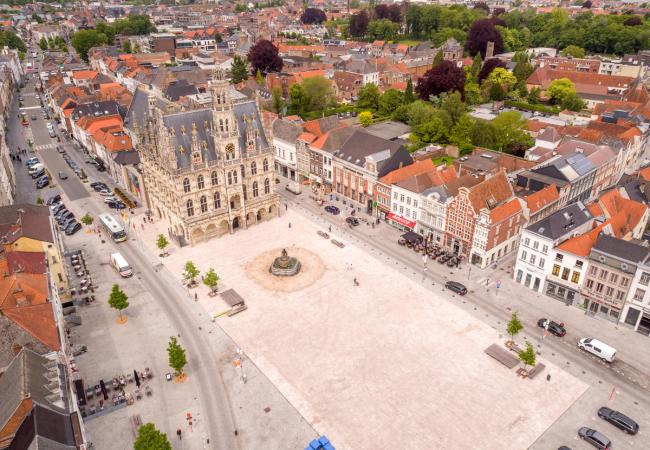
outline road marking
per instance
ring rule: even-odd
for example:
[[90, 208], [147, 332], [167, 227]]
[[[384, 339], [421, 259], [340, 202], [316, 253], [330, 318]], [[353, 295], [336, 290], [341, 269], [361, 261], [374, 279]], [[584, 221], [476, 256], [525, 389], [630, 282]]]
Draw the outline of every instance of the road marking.
[[31, 107], [21, 107], [18, 109], [23, 110], [40, 109], [41, 109], [41, 106], [33, 106]]

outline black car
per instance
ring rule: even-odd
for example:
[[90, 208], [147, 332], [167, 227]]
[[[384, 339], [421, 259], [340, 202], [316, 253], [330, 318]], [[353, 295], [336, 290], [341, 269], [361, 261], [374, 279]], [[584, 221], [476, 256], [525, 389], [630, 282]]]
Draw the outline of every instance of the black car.
[[66, 210], [68, 209], [64, 207], [57, 211], [54, 217], [57, 221], [64, 215], [70, 211]]
[[445, 283], [445, 287], [450, 290], [462, 296], [466, 294], [467, 293], [467, 289], [463, 284], [456, 282], [452, 281], [448, 281]]
[[61, 225], [71, 218], [74, 218], [74, 214], [70, 211], [69, 211], [58, 217], [57, 222], [60, 226]]
[[118, 209], [118, 210], [127, 208], [126, 207], [126, 206], [123, 202], [119, 201], [112, 201], [107, 203], [108, 206], [113, 209]]
[[60, 203], [52, 209], [52, 215], [56, 217], [57, 214], [65, 208], [65, 205], [62, 203]]
[[332, 205], [328, 205], [323, 209], [328, 212], [332, 214], [337, 215], [340, 213], [340, 209], [337, 207]]
[[36, 188], [39, 189], [40, 189], [44, 188], [48, 186], [50, 182], [49, 178], [45, 177], [46, 178], [39, 179], [36, 184]]
[[94, 189], [97, 186], [101, 186], [106, 187], [106, 184], [102, 182], [97, 181], [89, 184], [90, 187]]
[[99, 192], [104, 190], [108, 190], [108, 187], [104, 184], [99, 184], [101, 185], [96, 185], [91, 187], [95, 190], [93, 191]]
[[352, 226], [358, 226], [360, 222], [359, 221], [357, 218], [353, 217], [347, 217], [346, 220], [347, 223]]
[[605, 407], [601, 407], [598, 411], [598, 416], [608, 422], [627, 433], [632, 435], [637, 434], [639, 429], [639, 425], [633, 420], [627, 416], [615, 410]]
[[60, 224], [60, 229], [63, 230], [67, 229], [73, 222], [76, 222], [76, 220], [74, 216], [72, 216], [65, 220]]
[[606, 436], [599, 432], [593, 429], [587, 427], [583, 427], [578, 430], [578, 434], [580, 438], [588, 442], [595, 447], [601, 450], [606, 450], [610, 449], [611, 445], [611, 441]]
[[65, 234], [69, 236], [74, 234], [81, 229], [81, 225], [80, 223], [75, 221], [71, 224], [65, 229]]
[[49, 206], [53, 205], [57, 203], [61, 200], [61, 195], [59, 194], [56, 195], [48, 198], [46, 202], [46, 205]]
[[565, 328], [562, 325], [564, 324], [559, 324], [553, 321], [551, 321], [545, 318], [538, 319], [537, 325], [542, 328], [547, 328], [550, 333], [556, 336], [561, 337], [565, 336], [566, 332]]

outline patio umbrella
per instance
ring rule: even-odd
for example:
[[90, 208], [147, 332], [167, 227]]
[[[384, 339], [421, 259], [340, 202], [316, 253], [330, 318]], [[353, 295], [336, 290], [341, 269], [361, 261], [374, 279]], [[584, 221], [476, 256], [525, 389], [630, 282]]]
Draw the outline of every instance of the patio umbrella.
[[139, 376], [136, 370], [132, 371], [134, 372], [135, 384], [136, 382], [137, 387], [140, 387], [140, 381]]

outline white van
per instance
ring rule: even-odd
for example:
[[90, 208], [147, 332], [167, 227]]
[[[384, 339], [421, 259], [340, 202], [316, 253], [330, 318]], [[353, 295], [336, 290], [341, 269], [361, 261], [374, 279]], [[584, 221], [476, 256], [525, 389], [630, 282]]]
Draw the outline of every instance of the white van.
[[299, 195], [301, 192], [301, 185], [297, 182], [292, 182], [294, 181], [290, 182], [286, 185], [286, 190], [287, 190], [295, 194], [295, 195]]
[[592, 338], [582, 338], [578, 343], [578, 347], [582, 350], [586, 351], [602, 359], [603, 361], [611, 363], [615, 358], [616, 353], [616, 349], [596, 339]]
[[32, 175], [44, 169], [44, 165], [41, 163], [36, 163], [29, 168], [28, 172], [31, 176]]
[[111, 256], [111, 263], [121, 276], [125, 278], [130, 277], [133, 275], [132, 269], [123, 256], [119, 253], [112, 253]]

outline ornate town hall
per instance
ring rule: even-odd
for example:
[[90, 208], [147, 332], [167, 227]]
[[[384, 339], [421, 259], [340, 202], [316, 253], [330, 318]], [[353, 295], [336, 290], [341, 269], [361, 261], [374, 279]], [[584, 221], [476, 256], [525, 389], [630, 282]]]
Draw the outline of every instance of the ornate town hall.
[[244, 228], [278, 215], [279, 199], [274, 190], [274, 163], [256, 104], [251, 100], [233, 100], [230, 86], [222, 70], [214, 70], [210, 88], [213, 99], [212, 108], [170, 112], [173, 106], [160, 104], [161, 100], [146, 91], [138, 90], [141, 95], [148, 95], [147, 105], [142, 115], [132, 114], [132, 128], [140, 155], [149, 207], [154, 214], [168, 222], [170, 233], [180, 241], [192, 244]]

